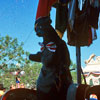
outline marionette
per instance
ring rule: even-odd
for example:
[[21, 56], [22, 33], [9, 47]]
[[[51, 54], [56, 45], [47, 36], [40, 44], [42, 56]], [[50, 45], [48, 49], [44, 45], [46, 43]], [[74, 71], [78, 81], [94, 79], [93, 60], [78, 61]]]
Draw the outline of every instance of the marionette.
[[[72, 79], [69, 68], [70, 64], [70, 57], [68, 49], [66, 44], [58, 35], [54, 28], [52, 27], [51, 22], [52, 22], [50, 18], [50, 14], [51, 6], [52, 6], [59, 1], [57, 0], [39, 0], [39, 1], [36, 18], [35, 25], [36, 36], [43, 37], [43, 43], [39, 43], [39, 44], [41, 47], [41, 51], [40, 51], [36, 54], [31, 54], [29, 55], [29, 59], [33, 61], [41, 62], [43, 66], [42, 66], [39, 77], [38, 76], [37, 85], [37, 96], [38, 100], [57, 100], [55, 99], [62, 100], [66, 100], [66, 96], [67, 90], [69, 86], [72, 82]], [[60, 0], [60, 4], [61, 2], [62, 1], [67, 1], [65, 0]]]
[[41, 47], [41, 51], [36, 54], [30, 54], [29, 59], [33, 61], [41, 62], [43, 65], [41, 69], [41, 71], [37, 81], [37, 94], [38, 100], [54, 100], [59, 99], [57, 100], [62, 100], [62, 97], [66, 99], [66, 95], [67, 89], [72, 82], [72, 79], [69, 68], [70, 64], [70, 57], [68, 49], [66, 43], [61, 39], [60, 38], [57, 33], [51, 25], [51, 21], [49, 17], [44, 17], [43, 24], [41, 19], [38, 21], [42, 23], [38, 23], [35, 29], [36, 33], [39, 37], [43, 37], [43, 43], [39, 43]]

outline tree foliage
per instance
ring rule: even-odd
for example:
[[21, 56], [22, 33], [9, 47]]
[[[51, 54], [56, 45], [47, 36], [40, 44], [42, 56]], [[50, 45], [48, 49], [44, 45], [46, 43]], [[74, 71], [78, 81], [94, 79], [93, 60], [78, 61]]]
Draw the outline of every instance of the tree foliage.
[[[28, 60], [28, 57], [29, 53], [24, 51], [23, 49], [23, 45], [25, 44], [21, 43], [19, 45], [17, 38], [13, 39], [13, 38], [7, 35], [8, 36], [3, 37], [2, 38], [0, 34], [0, 83], [3, 83], [6, 88], [9, 89], [10, 85], [13, 84], [15, 85], [16, 84], [15, 79], [18, 76], [20, 77], [21, 81], [21, 83], [24, 83], [28, 88], [35, 87], [37, 78], [39, 74], [41, 66], [42, 66], [41, 63], [37, 63], [31, 62], [32, 61]], [[23, 71], [26, 73], [23, 75], [19, 74], [19, 75], [13, 75], [12, 72], [16, 72], [18, 68], [19, 69], [21, 70], [19, 71]]]
[[20, 66], [21, 67], [22, 67], [26, 64], [30, 62], [31, 61], [27, 60], [28, 52], [25, 52], [23, 49], [23, 43], [18, 44], [18, 42], [17, 38], [13, 39], [13, 38], [7, 35], [8, 36], [3, 37], [2, 38], [0, 34], [0, 72], [4, 72], [4, 73], [10, 70], [8, 69], [11, 69], [12, 70]]
[[[74, 83], [77, 83], [77, 65], [71, 61], [71, 65], [70, 66], [72, 78]], [[81, 81], [83, 85], [85, 82], [83, 74], [81, 74]]]
[[74, 83], [77, 83], [77, 69], [75, 68], [77, 68], [76, 64], [71, 61], [70, 69], [71, 71], [72, 78]]
[[33, 63], [32, 65], [28, 64], [26, 65], [22, 68], [20, 68], [20, 71], [24, 71], [25, 72], [22, 76], [21, 74], [17, 75], [13, 75], [9, 72], [5, 73], [4, 75], [0, 76], [0, 83], [3, 83], [4, 85], [7, 89], [8, 91], [9, 89], [11, 84], [16, 85], [16, 79], [15, 81], [16, 77], [20, 77], [21, 80], [20, 83], [24, 83], [26, 88], [32, 88], [36, 87], [36, 81], [40, 72], [40, 71], [42, 64], [40, 63]]

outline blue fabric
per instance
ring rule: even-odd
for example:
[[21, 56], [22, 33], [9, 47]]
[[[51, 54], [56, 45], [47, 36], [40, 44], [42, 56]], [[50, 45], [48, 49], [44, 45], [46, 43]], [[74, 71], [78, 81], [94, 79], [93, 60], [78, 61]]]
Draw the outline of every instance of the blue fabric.
[[90, 98], [90, 100], [99, 100], [95, 98], [94, 98]]
[[20, 83], [21, 82], [17, 80], [16, 83]]

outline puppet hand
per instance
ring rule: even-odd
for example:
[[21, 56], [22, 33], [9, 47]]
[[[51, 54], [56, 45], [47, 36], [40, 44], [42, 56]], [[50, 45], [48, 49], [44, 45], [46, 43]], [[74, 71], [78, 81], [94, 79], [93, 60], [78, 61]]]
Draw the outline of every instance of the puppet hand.
[[35, 28], [36, 34], [40, 37], [44, 36], [45, 30], [44, 32], [44, 28], [48, 26], [49, 24], [50, 26], [51, 21], [49, 17], [43, 17], [38, 19], [37, 19], [35, 23]]
[[36, 53], [38, 54], [30, 54], [29, 57], [30, 60], [38, 62], [41, 62], [41, 52]]

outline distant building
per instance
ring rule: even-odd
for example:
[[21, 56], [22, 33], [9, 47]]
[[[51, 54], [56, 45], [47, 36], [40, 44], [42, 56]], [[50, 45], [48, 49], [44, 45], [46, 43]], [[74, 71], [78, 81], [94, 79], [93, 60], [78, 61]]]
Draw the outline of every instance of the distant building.
[[100, 85], [100, 56], [96, 56], [95, 54], [92, 54], [89, 58], [88, 60], [85, 60], [85, 64], [86, 64], [85, 68], [83, 68], [83, 72], [85, 76], [87, 84], [92, 85]]

